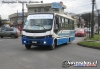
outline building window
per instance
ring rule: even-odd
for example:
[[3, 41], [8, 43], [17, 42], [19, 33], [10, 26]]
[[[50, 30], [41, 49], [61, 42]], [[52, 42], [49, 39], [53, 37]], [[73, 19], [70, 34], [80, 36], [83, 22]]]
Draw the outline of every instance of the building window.
[[44, 8], [41, 8], [41, 12], [44, 12]]
[[38, 8], [34, 10], [34, 12], [38, 12]]
[[55, 11], [59, 11], [59, 9], [54, 9]]
[[41, 12], [41, 8], [38, 8], [38, 12]]
[[48, 12], [49, 10], [49, 8], [45, 8], [45, 12]]

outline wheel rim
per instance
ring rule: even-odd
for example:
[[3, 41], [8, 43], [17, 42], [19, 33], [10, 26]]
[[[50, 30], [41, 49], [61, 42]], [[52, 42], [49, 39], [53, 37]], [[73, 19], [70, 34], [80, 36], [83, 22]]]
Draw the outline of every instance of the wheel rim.
[[56, 48], [55, 47], [55, 44], [53, 44], [52, 49]]
[[55, 49], [55, 42], [54, 42], [51, 48], [52, 50]]

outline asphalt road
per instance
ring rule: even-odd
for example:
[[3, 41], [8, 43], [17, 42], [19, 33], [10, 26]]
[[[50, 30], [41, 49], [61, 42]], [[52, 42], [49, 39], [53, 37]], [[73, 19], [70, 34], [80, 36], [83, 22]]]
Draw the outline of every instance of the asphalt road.
[[[78, 47], [77, 42], [78, 42], [84, 39], [84, 37], [77, 37], [73, 42], [67, 45], [63, 45], [58, 47], [54, 50], [49, 50], [48, 48], [36, 47], [31, 48], [33, 49], [27, 50], [25, 49], [24, 45], [21, 44], [21, 38], [15, 39], [6, 38], [0, 39], [0, 69], [100, 69], [100, 50], [93, 49], [79, 46]], [[67, 68], [63, 68], [62, 65], [62, 63], [66, 60], [75, 61], [79, 62], [77, 61], [98, 61], [98, 63], [97, 67], [77, 67], [71, 66]]]

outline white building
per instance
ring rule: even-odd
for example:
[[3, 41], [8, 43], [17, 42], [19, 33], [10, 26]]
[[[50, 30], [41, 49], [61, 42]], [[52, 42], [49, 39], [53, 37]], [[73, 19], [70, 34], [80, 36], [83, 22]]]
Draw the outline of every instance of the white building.
[[64, 14], [64, 9], [66, 9], [66, 6], [61, 2], [57, 3], [55, 2], [53, 3], [48, 3], [34, 4], [28, 4], [26, 5], [28, 10], [28, 13], [41, 12], [52, 12]]

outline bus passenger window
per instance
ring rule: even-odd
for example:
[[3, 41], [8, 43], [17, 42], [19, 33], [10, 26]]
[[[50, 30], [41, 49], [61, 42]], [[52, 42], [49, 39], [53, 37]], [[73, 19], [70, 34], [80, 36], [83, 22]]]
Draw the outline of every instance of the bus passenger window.
[[58, 26], [59, 22], [58, 24], [58, 20], [59, 19], [55, 18], [54, 25], [54, 32], [57, 33], [59, 28], [59, 24]]

